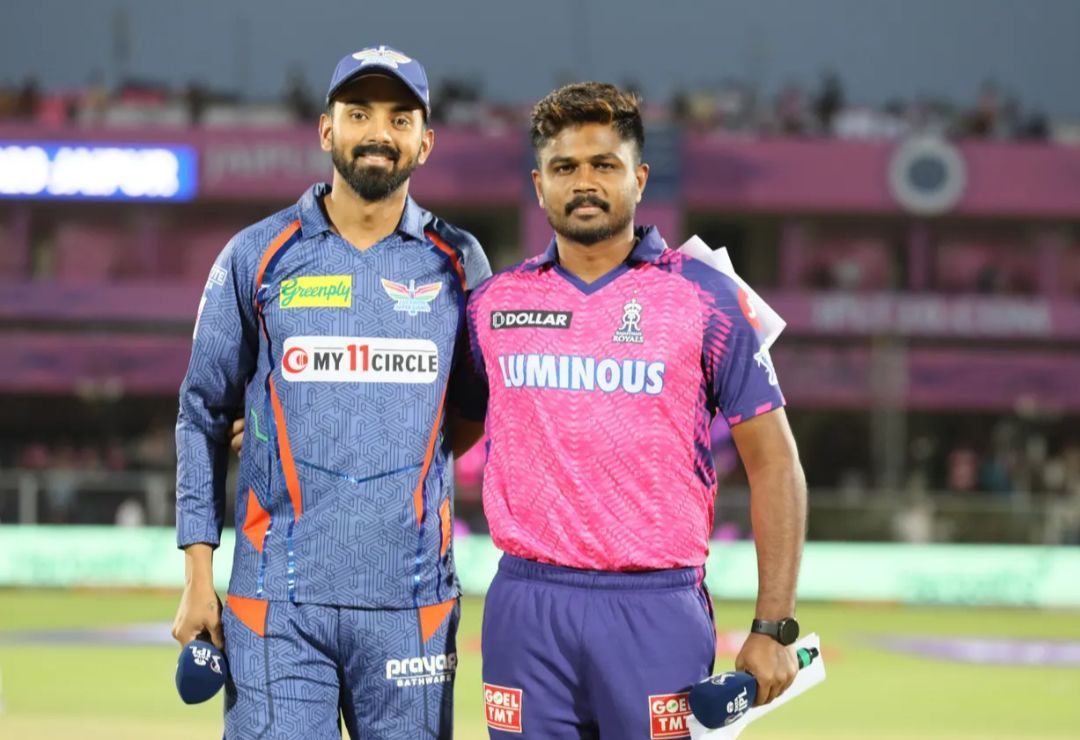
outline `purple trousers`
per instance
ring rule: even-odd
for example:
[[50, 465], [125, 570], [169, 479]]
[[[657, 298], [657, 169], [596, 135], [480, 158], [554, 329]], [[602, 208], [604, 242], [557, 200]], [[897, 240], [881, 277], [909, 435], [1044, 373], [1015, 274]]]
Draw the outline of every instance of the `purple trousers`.
[[548, 565], [504, 555], [485, 601], [482, 642], [485, 713], [491, 739], [522, 737], [549, 740], [596, 738], [603, 740], [680, 740], [689, 737], [687, 693], [691, 685], [712, 674], [717, 638], [701, 568], [626, 573], [582, 570]]

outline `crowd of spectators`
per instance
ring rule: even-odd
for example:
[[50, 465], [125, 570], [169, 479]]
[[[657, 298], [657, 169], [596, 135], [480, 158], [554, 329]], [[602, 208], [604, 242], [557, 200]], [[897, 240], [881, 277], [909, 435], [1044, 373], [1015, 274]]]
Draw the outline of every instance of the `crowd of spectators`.
[[772, 100], [761, 95], [750, 86], [737, 81], [730, 81], [711, 88], [677, 93], [672, 103], [672, 111], [676, 120], [693, 128], [738, 133], [793, 137], [831, 137], [849, 139], [892, 139], [918, 132], [931, 133], [959, 139], [1043, 141], [1051, 137], [1051, 123], [1043, 112], [1036, 109], [1025, 109], [1017, 96], [1006, 93], [994, 82], [985, 82], [972, 103], [929, 97], [906, 100], [897, 98], [877, 107], [850, 102], [839, 75], [825, 72], [815, 89], [792, 83], [785, 85]]
[[[800, 440], [821, 524], [835, 511], [851, 519], [847, 527], [851, 536], [870, 533], [908, 542], [952, 541], [958, 538], [1080, 544], [1080, 437], [1068, 434], [1060, 423], [1048, 424], [1017, 416], [989, 422], [977, 416], [962, 416], [914, 432], [909, 442], [903, 476], [894, 490], [875, 486], [869, 460], [861, 458], [855, 445], [844, 443], [843, 461], [828, 465], [834, 476], [822, 481], [817, 458], [826, 457], [819, 434]], [[88, 523], [135, 526], [152, 523], [146, 484], [152, 477], [169, 487], [176, 460], [171, 424], [159, 419], [140, 434], [77, 438], [64, 436], [0, 445], [0, 471], [16, 476], [31, 474], [40, 485], [36, 521], [49, 524]], [[720, 486], [715, 537], [729, 539], [749, 536], [746, 503], [739, 493], [748, 485], [726, 424], [716, 423], [712, 436], [714, 461]], [[481, 501], [484, 458], [482, 443], [456, 461], [458, 533], [487, 532]], [[0, 520], [18, 521], [17, 497], [0, 495]], [[851, 425], [838, 416], [835, 421], [842, 426], [823, 444], [837, 446]], [[891, 521], [886, 530], [874, 530], [873, 511], [887, 510]]]
[[[156, 475], [167, 483], [175, 466], [175, 449], [172, 426], [159, 420], [138, 435], [77, 436], [60, 434], [26, 441], [10, 441], [0, 447], [0, 471], [19, 476], [29, 473], [41, 490], [36, 503], [38, 523], [54, 524], [83, 523], [139, 525], [148, 523], [143, 478], [147, 474]], [[16, 520], [17, 503], [14, 498], [0, 502], [0, 520]]]
[[[875, 107], [851, 101], [838, 74], [826, 72], [814, 88], [790, 83], [771, 96], [737, 80], [677, 91], [668, 101], [647, 101], [646, 115], [700, 130], [783, 137], [896, 138], [920, 130], [965, 139], [1042, 141], [1054, 137], [1055, 126], [1040, 109], [1025, 108], [1018, 97], [987, 81], [970, 102], [927, 97], [907, 100], [896, 99]], [[45, 92], [33, 78], [16, 84], [0, 84], [0, 120], [82, 125], [285, 125], [311, 121], [321, 109], [321, 103], [299, 66], [290, 70], [278, 100], [259, 101], [193, 81], [181, 90], [148, 81], [130, 80], [112, 90], [106, 86], [100, 73], [93, 73], [83, 89]], [[530, 110], [527, 100], [504, 105], [485, 96], [479, 83], [449, 77], [433, 86], [433, 120], [452, 126], [497, 130], [523, 126]], [[1076, 126], [1063, 125], [1062, 131], [1074, 131]]]

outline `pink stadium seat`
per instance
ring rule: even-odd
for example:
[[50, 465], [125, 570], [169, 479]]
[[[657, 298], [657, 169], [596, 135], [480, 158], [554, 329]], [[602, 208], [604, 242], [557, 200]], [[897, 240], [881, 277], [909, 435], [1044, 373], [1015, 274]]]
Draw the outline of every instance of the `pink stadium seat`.
[[238, 227], [213, 224], [207, 226], [173, 230], [165, 240], [161, 262], [164, 268], [164, 277], [191, 282], [202, 282], [206, 280], [212, 265], [231, 237], [238, 231]]
[[937, 282], [940, 289], [952, 292], [1024, 293], [1033, 292], [1037, 284], [1037, 262], [1032, 252], [1023, 245], [1012, 241], [1007, 242], [971, 239], [952, 239], [939, 243], [937, 251]]
[[122, 255], [130, 246], [127, 234], [120, 229], [69, 221], [59, 225], [55, 233], [54, 252], [54, 276], [60, 281], [85, 283], [107, 281], [115, 277], [123, 262]]
[[40, 98], [36, 114], [37, 122], [51, 128], [63, 126], [68, 120], [69, 107], [72, 102], [72, 94], [61, 92], [59, 93], [47, 93]]
[[1080, 296], [1080, 245], [1073, 245], [1065, 253], [1062, 257], [1062, 288], [1067, 296], [1075, 298]]
[[18, 278], [26, 276], [28, 267], [27, 262], [27, 256], [22, 248], [16, 249], [13, 244], [9, 243], [10, 237], [10, 230], [7, 224], [0, 223], [0, 278]]
[[888, 245], [883, 237], [871, 236], [823, 235], [812, 244], [806, 263], [804, 281], [820, 287], [837, 290], [877, 291], [889, 289], [890, 257]]

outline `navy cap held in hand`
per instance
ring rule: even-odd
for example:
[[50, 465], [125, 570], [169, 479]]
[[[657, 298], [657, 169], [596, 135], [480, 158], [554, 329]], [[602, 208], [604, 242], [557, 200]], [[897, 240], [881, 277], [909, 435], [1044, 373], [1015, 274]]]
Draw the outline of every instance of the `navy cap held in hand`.
[[184, 646], [179, 657], [176, 674], [176, 687], [183, 701], [188, 704], [204, 702], [214, 696], [224, 684], [227, 667], [224, 655], [209, 640], [195, 639]]

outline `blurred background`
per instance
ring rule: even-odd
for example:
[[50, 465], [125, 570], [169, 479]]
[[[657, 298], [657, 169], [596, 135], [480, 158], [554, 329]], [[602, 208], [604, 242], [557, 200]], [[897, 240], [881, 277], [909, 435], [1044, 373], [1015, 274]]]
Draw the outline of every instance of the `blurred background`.
[[[441, 4], [334, 2], [240, 4], [42, 0], [6, 7], [0, 33], [0, 661], [0, 737], [62, 737], [108, 727], [109, 737], [172, 737], [194, 721], [212, 737], [220, 705], [187, 709], [171, 694], [168, 622], [182, 581], [182, 557], [173, 547], [176, 396], [189, 356], [195, 310], [211, 264], [232, 233], [290, 204], [332, 170], [315, 137], [330, 71], [341, 55], [370, 44], [388, 43], [424, 61], [432, 81], [436, 151], [413, 179], [412, 193], [424, 206], [477, 235], [496, 269], [542, 251], [551, 231], [532, 194], [526, 129], [530, 105], [559, 83], [596, 78], [636, 90], [644, 96], [651, 180], [637, 222], [658, 224], [673, 248], [692, 235], [729, 250], [737, 270], [789, 322], [773, 353], [810, 487], [810, 526], [800, 594], [830, 653], [831, 682], [745, 733], [751, 736], [1078, 737], [1070, 700], [1080, 689], [1080, 90], [1080, 4], [1067, 0], [962, 0], [652, 3], [624, 0], [558, 0], [538, 5], [471, 0]], [[749, 620], [755, 583], [746, 481], [722, 421], [712, 431], [720, 485], [709, 583], [722, 602], [720, 667], [728, 666]], [[460, 737], [483, 737], [476, 644], [482, 595], [495, 564], [480, 503], [484, 459], [478, 449], [457, 462], [458, 562], [468, 592], [458, 693]], [[119, 659], [116, 680], [138, 685], [136, 702], [83, 694], [44, 675], [78, 676]], [[922, 712], [899, 711], [895, 692], [915, 692], [932, 670], [971, 686], [969, 715], [955, 697], [931, 699]], [[1016, 679], [1046, 682], [1035, 719], [1007, 706], [986, 707], [981, 692], [1007, 690]], [[230, 553], [226, 545], [216, 561], [223, 590]]]

